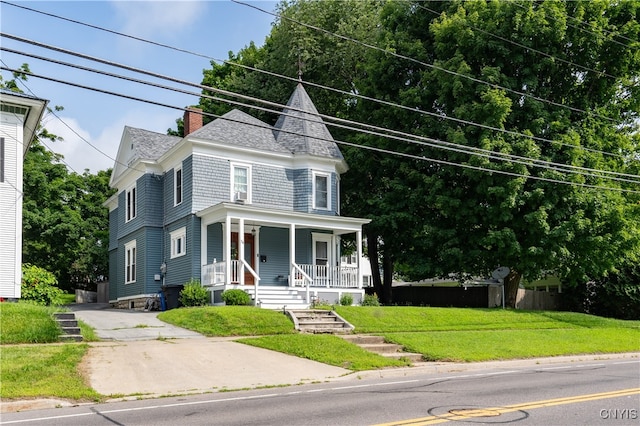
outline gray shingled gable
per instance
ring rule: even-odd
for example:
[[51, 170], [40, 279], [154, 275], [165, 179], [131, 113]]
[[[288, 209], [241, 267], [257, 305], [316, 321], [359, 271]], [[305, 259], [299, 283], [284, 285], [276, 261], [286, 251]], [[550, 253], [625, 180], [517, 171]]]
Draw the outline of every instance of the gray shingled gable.
[[275, 152], [290, 153], [286, 146], [277, 143], [272, 131], [271, 126], [239, 110], [235, 109], [190, 134], [188, 138], [195, 138], [213, 141], [226, 144], [271, 152]]
[[133, 148], [136, 153], [135, 158], [143, 160], [156, 160], [159, 158], [175, 145], [182, 140], [182, 138], [136, 128], [125, 126], [125, 132], [130, 135]]
[[301, 83], [299, 83], [290, 98], [285, 109], [274, 126], [274, 132], [277, 142], [286, 147], [295, 154], [307, 154], [343, 160], [343, 157], [312, 101]]

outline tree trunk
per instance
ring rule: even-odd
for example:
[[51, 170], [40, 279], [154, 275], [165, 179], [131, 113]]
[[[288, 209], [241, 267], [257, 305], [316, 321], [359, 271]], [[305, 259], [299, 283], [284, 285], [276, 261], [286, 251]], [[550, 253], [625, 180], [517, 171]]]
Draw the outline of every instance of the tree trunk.
[[522, 274], [521, 272], [512, 269], [504, 280], [505, 302], [506, 307], [512, 308], [516, 309], [516, 304], [517, 294]]
[[367, 250], [371, 268], [372, 280], [374, 291], [378, 298], [382, 297], [383, 291], [383, 284], [381, 279], [378, 249], [377, 243], [378, 237], [375, 233], [368, 229], [365, 230], [367, 238]]
[[383, 256], [383, 292], [380, 299], [383, 304], [391, 304], [393, 300], [392, 295], [392, 289], [393, 267], [393, 257], [386, 252]]

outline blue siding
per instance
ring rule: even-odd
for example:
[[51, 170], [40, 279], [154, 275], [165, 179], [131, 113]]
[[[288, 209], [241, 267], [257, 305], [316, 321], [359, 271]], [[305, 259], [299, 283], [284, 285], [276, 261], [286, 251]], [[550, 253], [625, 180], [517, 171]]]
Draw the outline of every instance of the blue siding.
[[215, 259], [218, 263], [223, 260], [223, 240], [222, 223], [215, 223], [207, 226], [207, 264], [211, 264]]
[[[155, 275], [160, 273], [160, 269], [163, 259], [162, 253], [163, 237], [162, 227], [150, 227], [145, 229], [145, 252], [139, 251], [138, 257], [145, 257], [144, 268], [144, 293], [156, 293], [160, 288], [162, 284], [161, 280], [155, 282]], [[138, 271], [142, 271], [140, 267]]]
[[162, 226], [163, 209], [162, 196], [163, 184], [164, 180], [162, 176], [149, 174], [146, 174], [138, 180], [138, 196], [137, 216], [141, 219], [144, 226], [149, 226], [158, 227]]
[[310, 170], [306, 169], [299, 169], [294, 171], [294, 210], [300, 212], [309, 212], [311, 204], [312, 188], [312, 174]]
[[257, 165], [252, 168], [252, 191], [253, 195], [252, 200], [252, 204], [270, 208], [275, 208], [292, 211], [294, 207], [294, 174], [293, 170], [262, 165]]
[[122, 282], [118, 282], [118, 256], [119, 252], [117, 249], [117, 241], [116, 244], [116, 249], [110, 250], [109, 253], [109, 300], [116, 300], [118, 296], [118, 290], [122, 287]]
[[158, 204], [164, 206], [164, 218], [165, 224], [173, 222], [191, 213], [192, 205], [192, 190], [193, 186], [192, 171], [192, 156], [182, 161], [182, 170], [183, 200], [179, 205], [174, 205], [175, 197], [174, 191], [175, 179], [175, 169], [171, 169], [164, 174], [164, 183], [163, 198], [158, 198]]
[[[123, 210], [119, 207], [109, 212], [109, 244], [108, 248], [110, 251], [118, 248], [118, 236], [119, 224], [118, 220], [119, 214], [119, 210]], [[110, 273], [111, 276], [115, 276], [111, 272]]]
[[301, 264], [309, 264], [313, 263], [312, 242], [312, 231], [308, 229], [302, 229], [300, 230], [296, 230], [296, 238], [295, 245], [296, 243], [295, 251], [296, 263]]
[[192, 212], [196, 212], [218, 203], [230, 201], [230, 165], [229, 161], [216, 158], [195, 155], [191, 157], [192, 161], [191, 175], [193, 180], [192, 191]]
[[289, 255], [289, 230], [284, 228], [261, 227], [260, 232], [260, 256], [266, 256], [267, 261], [259, 263], [259, 271], [261, 279], [260, 285], [288, 285], [287, 278], [290, 272]]
[[[189, 215], [168, 225], [165, 231], [164, 258], [167, 265], [167, 271], [165, 280], [165, 284], [170, 285], [182, 285], [189, 281], [193, 278], [200, 279], [201, 269], [200, 259], [201, 255], [200, 238], [201, 234], [200, 227], [200, 219], [193, 215]], [[186, 235], [186, 254], [182, 256], [171, 259], [171, 238], [170, 233], [183, 227], [185, 227]]]
[[[116, 280], [118, 287], [117, 296], [118, 298], [143, 294], [145, 287], [145, 279], [146, 262], [144, 253], [146, 252], [146, 241], [144, 229], [140, 229], [124, 238], [120, 239], [118, 246]], [[134, 240], [136, 241], [136, 282], [129, 284], [125, 284], [125, 245]]]

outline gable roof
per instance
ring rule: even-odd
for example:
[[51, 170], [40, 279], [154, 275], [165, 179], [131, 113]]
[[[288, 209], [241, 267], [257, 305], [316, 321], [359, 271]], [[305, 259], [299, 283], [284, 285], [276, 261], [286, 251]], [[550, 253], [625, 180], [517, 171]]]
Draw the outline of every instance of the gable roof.
[[291, 96], [283, 113], [278, 119], [274, 127], [274, 134], [277, 142], [286, 147], [295, 154], [306, 154], [343, 160], [343, 156], [302, 84], [300, 82]]
[[282, 145], [277, 143], [270, 126], [267, 124], [239, 110], [235, 109], [188, 135], [188, 137], [215, 141], [231, 145], [272, 152], [290, 153], [290, 151]]
[[124, 132], [129, 135], [130, 141], [133, 146], [134, 155], [131, 158], [131, 160], [156, 160], [159, 158], [182, 139], [181, 137], [167, 135], [142, 129], [125, 126]]
[[0, 110], [8, 112], [17, 113], [24, 115], [23, 134], [23, 138], [22, 145], [24, 154], [28, 149], [30, 144], [37, 133], [38, 127], [48, 104], [48, 100], [41, 99], [24, 93], [12, 91], [7, 89], [0, 89]]

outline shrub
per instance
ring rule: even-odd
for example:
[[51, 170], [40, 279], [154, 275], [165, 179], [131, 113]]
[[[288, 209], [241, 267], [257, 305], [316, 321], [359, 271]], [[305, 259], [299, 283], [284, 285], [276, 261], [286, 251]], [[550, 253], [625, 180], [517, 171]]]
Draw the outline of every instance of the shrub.
[[339, 301], [341, 306], [351, 306], [353, 303], [353, 298], [351, 294], [346, 293], [341, 296]]
[[361, 305], [364, 306], [380, 306], [380, 304], [377, 295], [374, 293], [373, 295], [365, 294]]
[[252, 302], [249, 294], [242, 290], [238, 289], [230, 289], [223, 292], [221, 296], [226, 305], [248, 305]]
[[21, 298], [25, 301], [29, 301], [35, 304], [47, 306], [61, 304], [61, 299], [64, 292], [57, 287], [57, 281], [54, 275], [50, 272], [42, 268], [29, 264], [23, 264], [22, 269]]
[[186, 307], [197, 306], [205, 306], [209, 304], [210, 297], [207, 289], [202, 286], [199, 280], [193, 278], [188, 282], [186, 283], [180, 293], [179, 298], [182, 305]]

